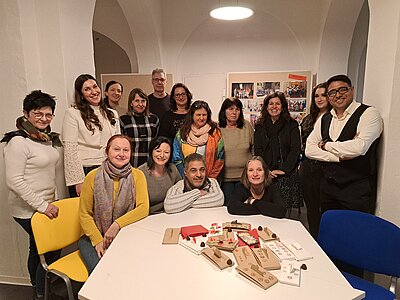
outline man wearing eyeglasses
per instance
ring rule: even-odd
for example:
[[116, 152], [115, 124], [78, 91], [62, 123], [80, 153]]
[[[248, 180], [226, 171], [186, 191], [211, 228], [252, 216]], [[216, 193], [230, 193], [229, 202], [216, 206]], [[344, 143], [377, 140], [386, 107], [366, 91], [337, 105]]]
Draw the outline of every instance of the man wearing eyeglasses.
[[158, 116], [160, 121], [164, 113], [170, 109], [170, 95], [167, 94], [165, 90], [167, 80], [165, 71], [161, 68], [157, 68], [152, 71], [152, 83], [154, 92], [148, 96], [149, 102], [149, 108], [150, 112]]
[[321, 212], [332, 209], [348, 209], [366, 212], [374, 213], [376, 198], [376, 186], [377, 160], [376, 149], [383, 127], [382, 119], [377, 109], [357, 102], [353, 99], [354, 91], [351, 81], [346, 75], [337, 75], [330, 78], [327, 82], [327, 97], [333, 109], [317, 120], [313, 131], [307, 139], [305, 153], [307, 157], [324, 162], [323, 169], [323, 177], [321, 181]]

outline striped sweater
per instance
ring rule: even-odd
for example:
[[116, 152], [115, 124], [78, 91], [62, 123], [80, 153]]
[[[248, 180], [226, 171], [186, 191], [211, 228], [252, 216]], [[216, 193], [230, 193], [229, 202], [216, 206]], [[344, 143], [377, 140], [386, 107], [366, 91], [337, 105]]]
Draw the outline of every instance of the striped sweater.
[[195, 189], [185, 192], [184, 191], [184, 179], [179, 181], [168, 190], [164, 203], [164, 208], [166, 213], [177, 213], [193, 207], [194, 208], [206, 208], [213, 207], [222, 206], [224, 202], [224, 196], [221, 190], [217, 181], [213, 178], [209, 178], [211, 185], [209, 191], [206, 195], [202, 196], [199, 189]]

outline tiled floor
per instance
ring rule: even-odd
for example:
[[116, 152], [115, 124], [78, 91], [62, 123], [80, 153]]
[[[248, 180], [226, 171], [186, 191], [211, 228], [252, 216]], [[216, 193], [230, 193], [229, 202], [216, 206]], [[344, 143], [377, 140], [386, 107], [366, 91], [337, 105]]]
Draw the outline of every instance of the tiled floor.
[[0, 284], [0, 300], [28, 300], [32, 299], [32, 288], [28, 286], [11, 285], [7, 284]]
[[[15, 285], [7, 284], [0, 284], [0, 300], [29, 300], [33, 299], [32, 287], [28, 286]], [[60, 279], [57, 279], [51, 286], [52, 296], [49, 300], [59, 300], [68, 299], [67, 293], [64, 282]], [[77, 294], [82, 285], [81, 283], [73, 282], [73, 289], [77, 300]]]

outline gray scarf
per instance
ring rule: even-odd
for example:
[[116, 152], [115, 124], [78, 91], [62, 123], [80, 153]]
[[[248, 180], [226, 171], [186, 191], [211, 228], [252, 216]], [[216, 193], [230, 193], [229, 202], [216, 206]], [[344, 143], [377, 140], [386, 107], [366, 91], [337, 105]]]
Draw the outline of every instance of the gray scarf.
[[[102, 235], [104, 235], [113, 222], [121, 216], [134, 209], [136, 204], [135, 197], [135, 188], [132, 173], [132, 166], [128, 163], [124, 168], [117, 168], [107, 159], [102, 164], [97, 171], [94, 181], [94, 219], [96, 224]], [[119, 180], [119, 187], [114, 201], [113, 202], [114, 190], [114, 179]]]

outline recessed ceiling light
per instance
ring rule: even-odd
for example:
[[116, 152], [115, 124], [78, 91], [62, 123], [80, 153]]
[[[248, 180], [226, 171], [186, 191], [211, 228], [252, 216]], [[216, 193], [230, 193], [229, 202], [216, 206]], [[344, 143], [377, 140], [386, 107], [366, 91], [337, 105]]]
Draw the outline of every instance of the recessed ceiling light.
[[226, 6], [228, 7], [223, 7], [217, 8], [213, 10], [210, 12], [210, 16], [217, 19], [226, 20], [238, 20], [247, 18], [253, 15], [253, 10], [244, 7], [238, 6]]

